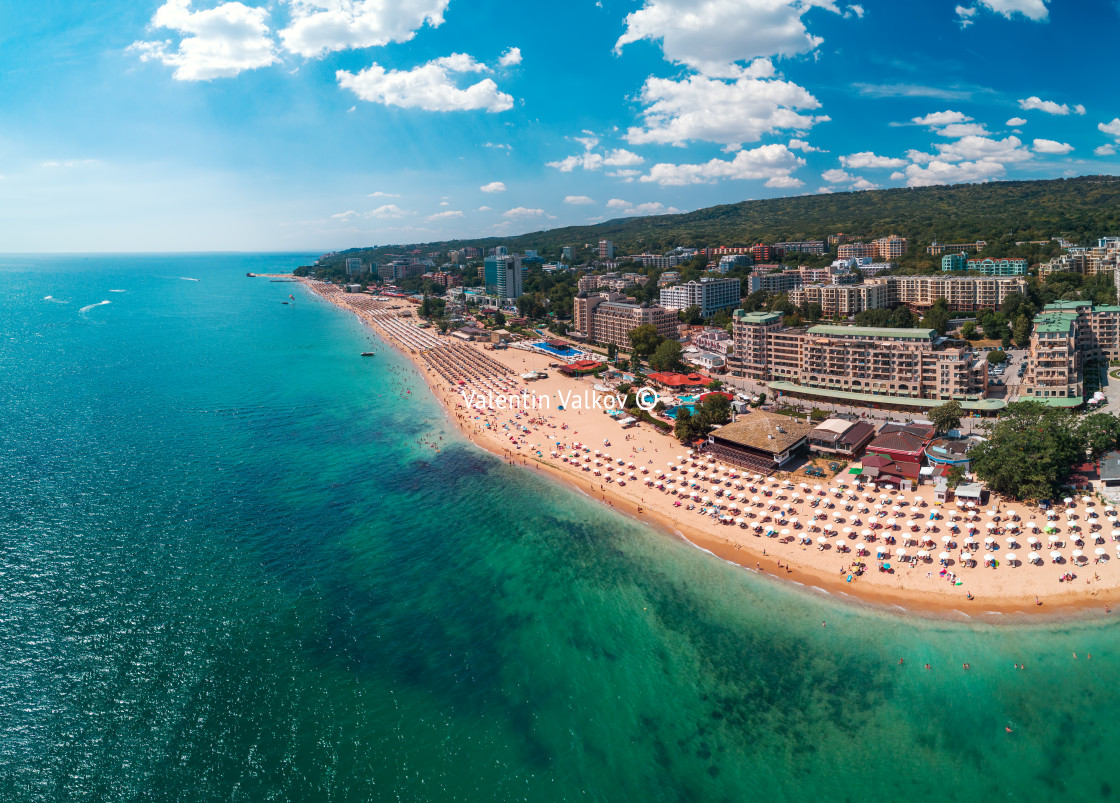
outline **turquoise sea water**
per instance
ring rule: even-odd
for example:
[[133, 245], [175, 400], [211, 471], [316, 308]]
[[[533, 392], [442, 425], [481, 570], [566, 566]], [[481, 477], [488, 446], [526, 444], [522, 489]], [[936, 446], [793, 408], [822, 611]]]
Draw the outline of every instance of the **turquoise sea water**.
[[956, 800], [1110, 800], [1118, 795], [1120, 629], [1104, 616], [1082, 623], [988, 626], [931, 621], [852, 606], [735, 568], [478, 450], [455, 435], [411, 368], [347, 316], [290, 285], [245, 278], [245, 272], [292, 268], [308, 256], [210, 255], [174, 257], [0, 257], [0, 668], [0, 800], [528, 800]]

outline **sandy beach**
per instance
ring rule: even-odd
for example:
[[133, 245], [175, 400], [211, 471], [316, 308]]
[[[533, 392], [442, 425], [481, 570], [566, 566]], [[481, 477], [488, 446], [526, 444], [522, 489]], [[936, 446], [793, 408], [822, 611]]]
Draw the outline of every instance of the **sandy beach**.
[[[911, 493], [856, 486], [846, 473], [826, 480], [783, 472], [767, 478], [697, 455], [691, 457], [675, 439], [644, 423], [625, 429], [601, 409], [586, 409], [597, 394], [594, 377], [567, 378], [548, 366], [555, 358], [517, 348], [492, 350], [417, 327], [412, 305], [401, 300], [383, 301], [307, 279], [302, 283], [319, 297], [357, 315], [412, 360], [453, 421], [472, 442], [498, 456], [567, 483], [607, 505], [642, 520], [747, 569], [860, 600], [919, 612], [976, 617], [1106, 612], [1120, 594], [1120, 526], [1116, 511], [1087, 496], [1049, 511], [993, 496], [981, 508], [937, 504], [928, 484]], [[528, 371], [544, 371], [548, 378], [527, 382], [519, 377]], [[525, 409], [505, 409], [513, 395]]]

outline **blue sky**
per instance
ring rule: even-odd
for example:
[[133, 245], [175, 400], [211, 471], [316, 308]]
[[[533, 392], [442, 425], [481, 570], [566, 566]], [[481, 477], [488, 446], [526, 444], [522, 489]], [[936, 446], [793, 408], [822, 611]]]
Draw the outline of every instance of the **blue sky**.
[[872, 188], [1120, 172], [1120, 105], [1113, 43], [1120, 28], [1118, 0], [948, 0], [935, 2], [784, 0], [583, 0], [546, 4], [451, 0], [149, 0], [0, 2], [0, 251], [307, 250], [504, 234], [774, 196]]

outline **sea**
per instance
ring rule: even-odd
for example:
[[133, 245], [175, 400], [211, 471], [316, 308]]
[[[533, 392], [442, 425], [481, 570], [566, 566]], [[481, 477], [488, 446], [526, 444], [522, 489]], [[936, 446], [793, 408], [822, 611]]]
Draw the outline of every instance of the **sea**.
[[0, 256], [0, 801], [985, 801], [1114, 800], [1120, 793], [1120, 626], [1102, 610], [1078, 619], [979, 621], [983, 599], [951, 621], [867, 606], [736, 567], [538, 474], [488, 455], [456, 433], [414, 368], [356, 320], [293, 284], [246, 277], [246, 272], [284, 272], [315, 259], [313, 254]]

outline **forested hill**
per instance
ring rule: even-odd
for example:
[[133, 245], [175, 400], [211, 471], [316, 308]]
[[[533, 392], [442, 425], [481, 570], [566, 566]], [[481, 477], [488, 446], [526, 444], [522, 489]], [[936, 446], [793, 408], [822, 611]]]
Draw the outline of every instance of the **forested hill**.
[[1120, 176], [1085, 176], [1076, 178], [892, 189], [801, 196], [749, 201], [706, 208], [684, 214], [616, 219], [595, 225], [567, 227], [502, 238], [497, 237], [352, 249], [337, 256], [376, 256], [412, 245], [435, 251], [472, 245], [485, 248], [504, 244], [512, 253], [535, 248], [545, 257], [558, 257], [560, 246], [592, 244], [603, 238], [614, 241], [617, 253], [662, 252], [678, 246], [750, 245], [754, 243], [819, 239], [838, 232], [872, 238], [894, 233], [909, 238], [913, 247], [938, 242], [1042, 240], [1060, 236], [1081, 244], [1093, 244], [1099, 236], [1120, 234]]

